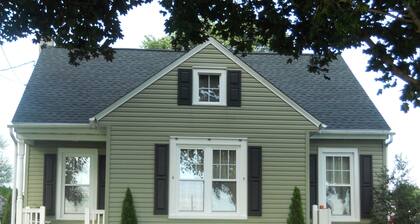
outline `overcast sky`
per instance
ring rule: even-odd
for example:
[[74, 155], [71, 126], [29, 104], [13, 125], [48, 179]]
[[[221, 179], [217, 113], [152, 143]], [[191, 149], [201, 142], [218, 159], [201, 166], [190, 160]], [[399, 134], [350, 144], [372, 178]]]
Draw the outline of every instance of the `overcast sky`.
[[[408, 159], [412, 177], [420, 186], [420, 163], [417, 163], [416, 159], [420, 158], [420, 149], [418, 141], [420, 134], [420, 108], [416, 109], [411, 109], [407, 114], [400, 111], [400, 88], [396, 88], [389, 90], [385, 90], [383, 95], [375, 95], [382, 84], [373, 80], [378, 74], [364, 72], [368, 58], [360, 49], [351, 49], [344, 52], [343, 57], [365, 90], [396, 134], [393, 142], [389, 147], [388, 165], [391, 165], [395, 154], [400, 153]], [[15, 69], [6, 71], [0, 71], [0, 135], [9, 142], [6, 153], [9, 159], [12, 160], [12, 142], [9, 136], [7, 125], [11, 123], [12, 118], [34, 66], [33, 62]], [[156, 37], [161, 37], [165, 35], [164, 30], [164, 19], [159, 12], [160, 8], [156, 1], [153, 4], [140, 7], [131, 11], [128, 15], [121, 18], [122, 26], [124, 33], [124, 39], [118, 41], [114, 47], [129, 48], [138, 48], [144, 38], [145, 35], [152, 35]], [[0, 70], [33, 61], [36, 62], [39, 52], [39, 46], [32, 44], [31, 39], [21, 39], [15, 42], [4, 44], [0, 50]]]

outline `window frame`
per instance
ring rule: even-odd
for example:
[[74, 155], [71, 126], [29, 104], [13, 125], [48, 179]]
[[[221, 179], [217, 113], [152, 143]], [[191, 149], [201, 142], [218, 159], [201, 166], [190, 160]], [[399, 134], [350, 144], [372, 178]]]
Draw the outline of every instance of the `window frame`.
[[348, 156], [350, 165], [350, 175], [351, 197], [350, 203], [351, 203], [351, 216], [337, 216], [331, 215], [331, 221], [336, 222], [360, 222], [360, 200], [359, 159], [359, 150], [356, 148], [326, 148], [320, 147], [318, 150], [318, 178], [319, 182], [318, 187], [318, 200], [320, 205], [326, 205], [326, 189], [327, 191], [326, 182], [326, 156]]
[[[226, 70], [218, 69], [193, 69], [193, 80], [192, 103], [194, 105], [207, 105], [222, 106], [226, 106], [227, 104], [227, 72]], [[200, 74], [206, 75], [208, 74], [213, 75], [219, 75], [219, 102], [214, 102], [200, 101], [199, 92], [199, 78]]]
[[84, 220], [84, 212], [80, 214], [64, 214], [65, 180], [65, 165], [64, 161], [66, 156], [85, 156], [91, 158], [90, 164], [89, 195], [89, 207], [91, 210], [96, 208], [97, 200], [97, 191], [98, 159], [98, 150], [90, 148], [58, 148], [57, 159], [57, 175], [56, 198], [56, 220]]
[[[169, 213], [168, 217], [172, 219], [247, 219], [247, 138], [212, 138], [190, 137], [170, 137], [170, 162], [169, 195]], [[178, 211], [179, 186], [178, 182], [179, 178], [179, 168], [180, 162], [179, 160], [180, 150], [185, 148], [204, 149], [204, 193], [203, 200], [204, 204], [202, 212], [193, 211], [195, 212]], [[230, 149], [234, 148], [236, 152], [236, 211], [233, 212], [221, 211], [216, 212], [212, 211], [212, 197], [213, 169], [213, 147], [217, 147], [216, 149]]]

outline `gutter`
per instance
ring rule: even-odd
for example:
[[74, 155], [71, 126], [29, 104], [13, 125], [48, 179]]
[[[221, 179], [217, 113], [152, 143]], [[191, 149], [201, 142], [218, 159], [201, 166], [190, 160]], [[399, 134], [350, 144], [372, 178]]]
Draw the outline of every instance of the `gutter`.
[[17, 169], [17, 165], [16, 167], [17, 161], [17, 152], [18, 142], [14, 132], [13, 127], [8, 126], [10, 127], [9, 128], [10, 135], [14, 143], [14, 161], [13, 180], [12, 199], [11, 218], [11, 224], [15, 224], [16, 214], [16, 185]]
[[339, 129], [322, 129], [317, 132], [315, 132], [311, 135], [311, 139], [380, 139], [385, 140], [389, 139], [389, 145], [392, 141], [392, 137], [389, 137], [396, 134], [389, 130], [371, 129], [343, 129], [345, 130]]

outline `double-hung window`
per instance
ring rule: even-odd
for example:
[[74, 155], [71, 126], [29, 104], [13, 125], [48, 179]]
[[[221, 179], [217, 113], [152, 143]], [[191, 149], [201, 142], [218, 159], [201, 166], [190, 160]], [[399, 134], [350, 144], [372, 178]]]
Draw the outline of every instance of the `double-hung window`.
[[247, 207], [246, 162], [246, 139], [221, 139], [183, 138], [171, 137], [170, 156], [171, 160], [170, 179], [170, 195], [169, 218], [194, 218], [201, 219], [205, 218], [222, 219], [245, 219]]
[[198, 105], [226, 105], [226, 70], [204, 69], [194, 69], [193, 74], [193, 104]]
[[83, 219], [85, 210], [85, 208], [95, 208], [96, 204], [96, 189], [97, 183], [96, 178], [97, 172], [97, 151], [94, 149], [78, 149], [60, 148], [58, 151], [58, 161], [57, 184], [57, 198], [56, 207], [57, 211], [56, 214], [58, 219], [69, 219], [74, 220]]
[[319, 151], [319, 198], [319, 202], [331, 209], [332, 221], [344, 221], [342, 222], [351, 221], [359, 221], [360, 217], [359, 204], [360, 204], [359, 193], [359, 182], [357, 176], [358, 172], [358, 153], [357, 149], [340, 148], [336, 149], [328, 148], [320, 148]]

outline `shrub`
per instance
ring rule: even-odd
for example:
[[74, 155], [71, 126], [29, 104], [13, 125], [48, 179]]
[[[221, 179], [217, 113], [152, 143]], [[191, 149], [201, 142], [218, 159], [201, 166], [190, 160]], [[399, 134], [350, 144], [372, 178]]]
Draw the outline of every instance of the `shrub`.
[[298, 187], [295, 187], [293, 193], [293, 195], [291, 199], [291, 203], [289, 208], [289, 212], [287, 222], [287, 224], [304, 224], [304, 218], [302, 204], [300, 191]]
[[137, 220], [135, 208], [134, 207], [132, 194], [130, 188], [127, 188], [125, 196], [123, 203], [122, 209], [121, 220], [121, 224], [137, 224]]
[[7, 202], [6, 203], [3, 211], [3, 215], [1, 221], [1, 223], [5, 224], [9, 224], [10, 223], [11, 213], [12, 194], [10, 193], [9, 193], [7, 198]]

